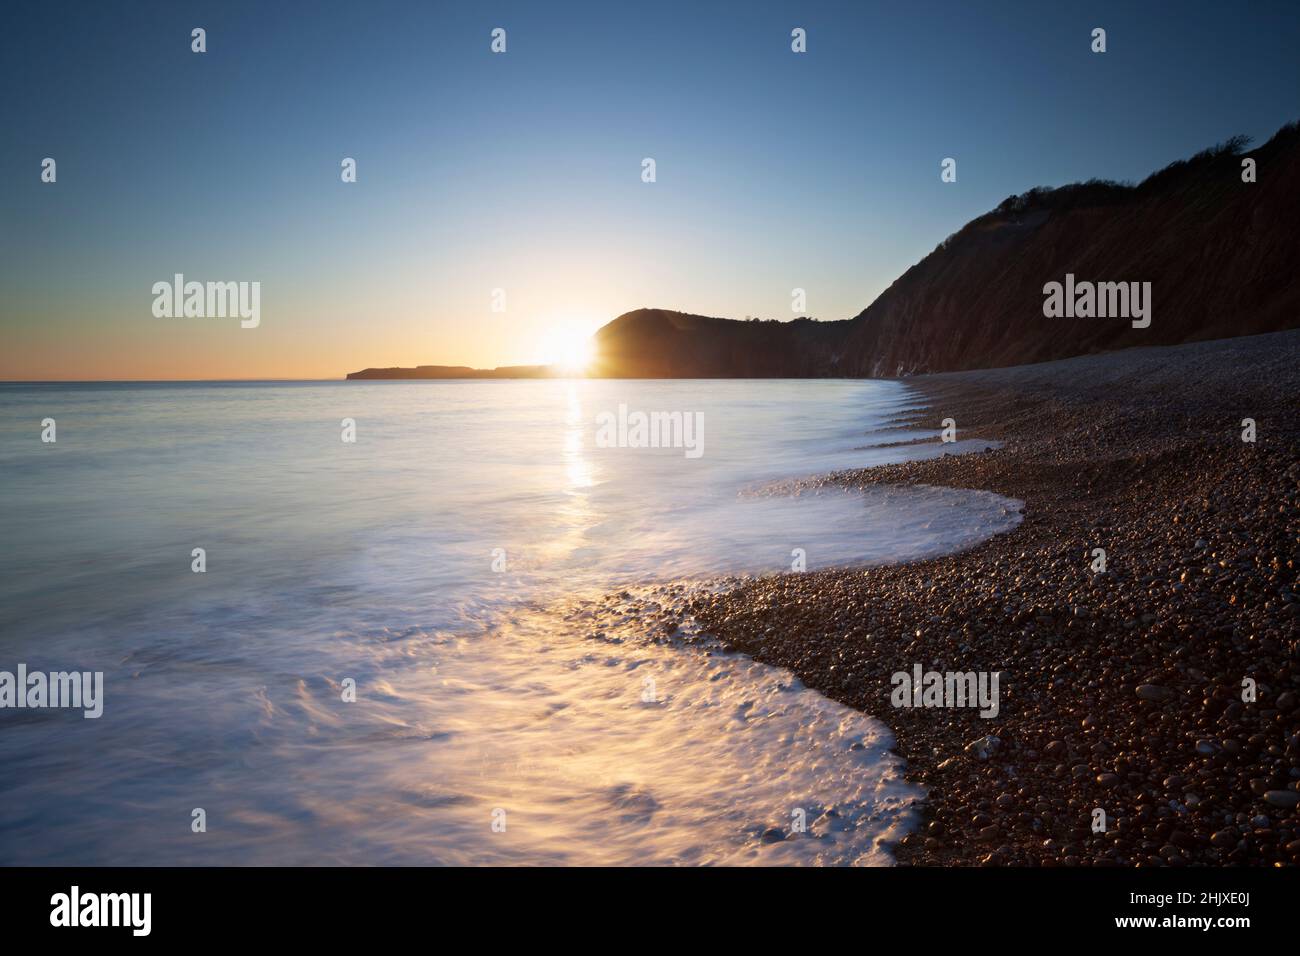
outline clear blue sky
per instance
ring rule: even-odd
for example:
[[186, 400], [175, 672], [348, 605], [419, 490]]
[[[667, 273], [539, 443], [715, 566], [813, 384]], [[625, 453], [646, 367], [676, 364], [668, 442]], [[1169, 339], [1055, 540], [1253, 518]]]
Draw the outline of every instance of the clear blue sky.
[[[947, 235], [1014, 192], [1095, 177], [1133, 179], [1239, 132], [1261, 141], [1300, 112], [1300, 3], [1280, 3], [672, 3], [223, 3], [47, 3], [8, 10], [1, 42], [4, 145], [0, 160], [0, 278], [4, 291], [0, 378], [315, 377], [378, 365], [434, 363], [488, 366], [538, 361], [622, 311], [649, 305], [724, 316], [790, 318], [790, 289], [806, 288], [809, 313], [824, 320], [851, 317]], [[262, 281], [262, 326], [250, 331], [220, 319], [155, 319], [150, 286], [178, 271], [193, 279]], [[359, 183], [340, 183], [342, 157], [358, 160]], [[808, 54], [790, 52], [790, 30], [808, 30]], [[939, 162], [957, 158], [958, 182], [940, 183]], [[507, 29], [507, 54], [489, 52], [492, 28]], [[192, 27], [207, 29], [208, 53], [190, 52]], [[40, 183], [40, 161], [57, 159], [58, 183]], [[1105, 27], [1109, 52], [1090, 52], [1090, 31]], [[641, 158], [656, 159], [658, 182], [641, 183]], [[495, 287], [507, 290], [507, 313], [489, 310]]]

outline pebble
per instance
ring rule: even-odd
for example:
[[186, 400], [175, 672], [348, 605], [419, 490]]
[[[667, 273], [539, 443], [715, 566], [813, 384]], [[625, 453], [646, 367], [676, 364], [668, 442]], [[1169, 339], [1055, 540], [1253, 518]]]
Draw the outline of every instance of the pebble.
[[1173, 692], [1166, 688], [1155, 684], [1141, 684], [1136, 689], [1136, 693], [1139, 698], [1149, 701], [1162, 701], [1173, 697]]
[[1211, 844], [1216, 847], [1225, 848], [1235, 846], [1238, 841], [1238, 836], [1235, 831], [1224, 829], [1214, 833], [1211, 838]]

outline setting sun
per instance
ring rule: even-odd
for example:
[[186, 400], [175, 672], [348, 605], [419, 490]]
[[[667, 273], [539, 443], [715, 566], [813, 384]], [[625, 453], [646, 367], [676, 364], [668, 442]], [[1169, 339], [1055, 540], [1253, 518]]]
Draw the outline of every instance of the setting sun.
[[553, 328], [543, 336], [541, 347], [541, 355], [543, 363], [557, 367], [562, 371], [575, 374], [585, 372], [594, 357], [594, 342], [591, 335], [574, 329]]

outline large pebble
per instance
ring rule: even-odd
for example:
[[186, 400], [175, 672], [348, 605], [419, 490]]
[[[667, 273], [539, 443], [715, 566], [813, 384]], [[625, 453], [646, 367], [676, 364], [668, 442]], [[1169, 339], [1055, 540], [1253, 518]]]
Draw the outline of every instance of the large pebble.
[[1151, 701], [1162, 701], [1168, 699], [1173, 696], [1173, 692], [1167, 688], [1153, 684], [1141, 684], [1136, 689], [1136, 694], [1141, 699]]

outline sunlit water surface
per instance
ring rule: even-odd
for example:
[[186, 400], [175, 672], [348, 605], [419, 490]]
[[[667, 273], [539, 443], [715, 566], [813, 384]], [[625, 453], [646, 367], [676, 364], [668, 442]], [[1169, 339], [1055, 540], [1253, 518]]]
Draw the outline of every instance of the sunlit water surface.
[[[969, 546], [1018, 522], [1018, 503], [983, 493], [918, 488], [792, 496], [765, 492], [776, 480], [966, 449], [965, 444], [877, 448], [928, 433], [880, 431], [918, 400], [904, 383], [854, 381], [531, 382], [0, 386], [0, 670], [103, 670], [106, 684], [103, 717], [90, 721], [74, 711], [0, 709], [0, 861], [11, 864], [890, 863], [887, 845], [910, 828], [919, 791], [903, 780], [886, 726], [803, 687], [790, 673], [715, 650], [650, 641], [643, 603], [679, 604], [691, 583], [730, 574], [788, 571], [799, 548], [809, 567], [912, 559]], [[622, 403], [632, 410], [703, 412], [703, 451], [596, 447], [597, 415]], [[42, 444], [40, 422], [57, 419], [57, 443]], [[192, 548], [206, 549], [207, 572], [191, 572]], [[356, 443], [341, 441], [343, 418], [356, 420]], [[193, 809], [206, 811], [207, 832], [191, 832]], [[356, 681], [357, 701], [343, 701], [344, 679]]]

